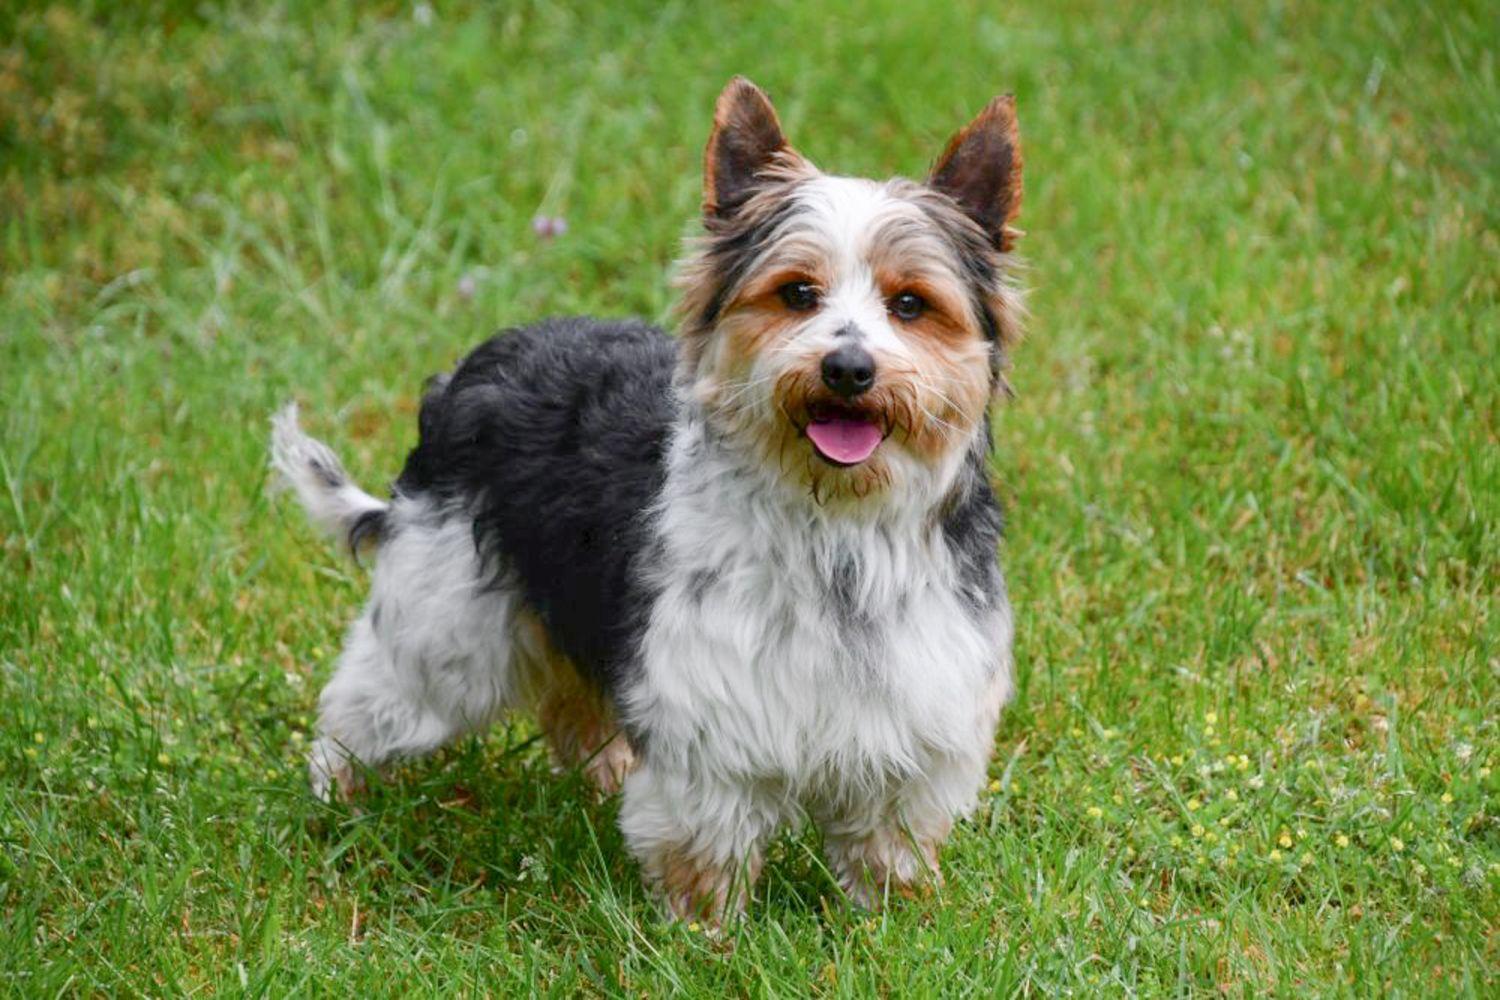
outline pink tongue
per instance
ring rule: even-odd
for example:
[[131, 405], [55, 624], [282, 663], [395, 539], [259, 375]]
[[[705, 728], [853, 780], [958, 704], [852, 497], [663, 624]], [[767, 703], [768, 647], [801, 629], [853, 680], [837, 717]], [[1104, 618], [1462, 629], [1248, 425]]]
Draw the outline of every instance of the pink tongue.
[[868, 421], [836, 417], [830, 419], [812, 422], [808, 425], [806, 433], [821, 454], [832, 461], [848, 465], [856, 464], [867, 459], [881, 442], [882, 434], [878, 426]]

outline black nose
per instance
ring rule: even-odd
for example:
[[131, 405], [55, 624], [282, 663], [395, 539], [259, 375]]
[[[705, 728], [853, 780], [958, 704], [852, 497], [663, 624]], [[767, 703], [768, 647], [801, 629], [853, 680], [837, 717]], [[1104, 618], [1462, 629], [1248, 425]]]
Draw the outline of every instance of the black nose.
[[842, 398], [852, 398], [869, 390], [874, 383], [875, 373], [875, 362], [872, 356], [862, 348], [849, 343], [824, 356], [821, 363], [821, 375], [826, 386]]

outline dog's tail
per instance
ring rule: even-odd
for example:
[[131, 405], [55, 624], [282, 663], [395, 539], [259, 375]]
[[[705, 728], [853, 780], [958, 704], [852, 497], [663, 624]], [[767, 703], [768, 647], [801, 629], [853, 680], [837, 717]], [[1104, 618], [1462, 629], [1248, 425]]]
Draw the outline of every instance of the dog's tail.
[[363, 546], [377, 546], [387, 532], [390, 505], [363, 491], [351, 479], [339, 459], [329, 447], [306, 434], [299, 425], [297, 404], [289, 403], [272, 418], [271, 462], [284, 484], [294, 490], [311, 521], [326, 534], [343, 542], [351, 555], [357, 558]]

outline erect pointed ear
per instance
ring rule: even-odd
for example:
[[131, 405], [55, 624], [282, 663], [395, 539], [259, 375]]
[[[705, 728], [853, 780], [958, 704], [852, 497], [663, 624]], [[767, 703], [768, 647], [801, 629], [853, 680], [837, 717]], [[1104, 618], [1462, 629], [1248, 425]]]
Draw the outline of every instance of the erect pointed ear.
[[704, 215], [730, 216], [749, 197], [759, 183], [757, 176], [781, 152], [791, 153], [770, 100], [762, 90], [743, 76], [736, 76], [726, 86], [717, 100], [713, 128], [705, 152], [704, 189]]
[[952, 138], [931, 172], [928, 185], [953, 198], [968, 215], [981, 226], [1002, 251], [1009, 251], [1019, 234], [1007, 225], [1018, 213], [1022, 195], [1022, 160], [1014, 96], [1008, 94], [993, 99], [979, 115]]

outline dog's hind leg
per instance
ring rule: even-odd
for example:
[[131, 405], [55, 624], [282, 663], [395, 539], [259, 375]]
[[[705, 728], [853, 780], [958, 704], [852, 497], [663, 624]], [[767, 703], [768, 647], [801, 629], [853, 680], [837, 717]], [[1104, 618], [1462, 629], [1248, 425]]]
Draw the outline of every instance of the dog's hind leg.
[[561, 768], [580, 767], [585, 777], [607, 796], [619, 791], [626, 776], [636, 767], [635, 754], [606, 697], [580, 674], [571, 661], [556, 649], [541, 622], [533, 613], [524, 611], [517, 616], [517, 647], [525, 649], [525, 659], [530, 665], [525, 699], [545, 734], [555, 762]]
[[309, 778], [314, 795], [327, 799], [336, 790], [342, 799], [349, 799], [362, 783], [361, 768], [376, 768], [392, 760], [421, 756], [432, 752], [460, 734], [464, 728], [428, 706], [418, 686], [375, 635], [368, 611], [353, 625], [334, 675], [320, 696], [319, 735], [309, 757]]
[[308, 765], [313, 792], [326, 798], [336, 786], [345, 797], [359, 786], [359, 765], [375, 768], [389, 761], [426, 755], [465, 733], [485, 727], [515, 702], [516, 674], [513, 621], [520, 598], [486, 572], [475, 546], [471, 521], [457, 514], [441, 517], [415, 500], [398, 500], [390, 518], [389, 536], [379, 550], [369, 603], [349, 632], [334, 675], [320, 696], [319, 733]]

